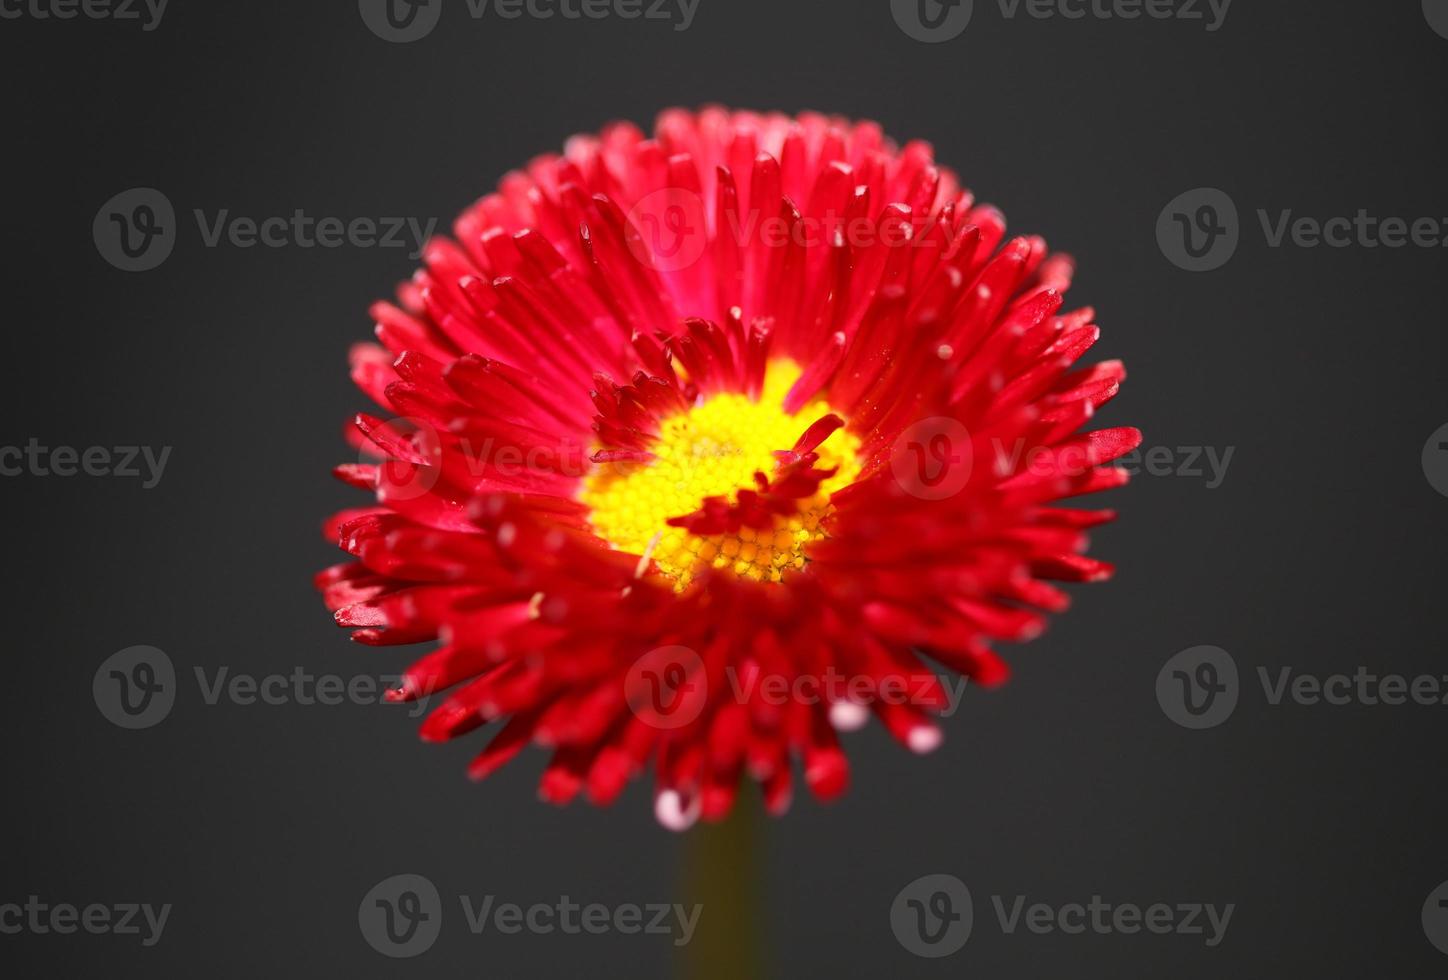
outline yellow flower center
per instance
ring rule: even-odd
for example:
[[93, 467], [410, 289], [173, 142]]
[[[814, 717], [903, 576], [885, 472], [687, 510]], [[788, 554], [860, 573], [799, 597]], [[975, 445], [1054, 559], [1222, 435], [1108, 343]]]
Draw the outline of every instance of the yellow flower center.
[[734, 503], [738, 489], [757, 489], [753, 474], [760, 471], [773, 480], [776, 470], [775, 450], [789, 450], [810, 424], [831, 411], [825, 401], [816, 401], [793, 415], [785, 414], [782, 402], [802, 371], [793, 361], [777, 360], [770, 363], [760, 399], [756, 401], [743, 394], [720, 394], [660, 423], [660, 437], [650, 449], [656, 458], [648, 463], [601, 463], [585, 479], [579, 499], [591, 509], [590, 520], [597, 534], [619, 550], [642, 555], [649, 551], [658, 568], [675, 580], [677, 590], [682, 590], [706, 567], [731, 570], [739, 576], [761, 582], [779, 582], [787, 569], [803, 569], [806, 545], [825, 536], [819, 522], [830, 511], [829, 495], [857, 479], [859, 439], [841, 428], [817, 448], [819, 469], [839, 468], [812, 497], [798, 501], [798, 510], [788, 516], [772, 515], [773, 529], [740, 528], [739, 533], [701, 536], [665, 522], [697, 511], [706, 497], [722, 496]]

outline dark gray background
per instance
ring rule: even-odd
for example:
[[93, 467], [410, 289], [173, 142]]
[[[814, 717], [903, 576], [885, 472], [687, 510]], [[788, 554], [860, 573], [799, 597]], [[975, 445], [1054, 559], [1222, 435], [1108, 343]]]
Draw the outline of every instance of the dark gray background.
[[[115, 936], [0, 936], [5, 975], [253, 976], [665, 976], [670, 947], [651, 937], [470, 936], [452, 899], [439, 943], [420, 960], [387, 961], [361, 941], [357, 902], [388, 874], [423, 873], [447, 896], [644, 903], [672, 898], [681, 842], [654, 825], [646, 783], [609, 810], [548, 808], [534, 798], [543, 755], [531, 752], [482, 787], [462, 777], [479, 740], [423, 746], [404, 712], [386, 707], [205, 706], [189, 680], [170, 718], [147, 732], [114, 728], [92, 703], [91, 675], [111, 652], [145, 642], [165, 649], [181, 671], [395, 673], [413, 651], [361, 649], [331, 624], [308, 579], [338, 554], [318, 537], [322, 516], [361, 497], [329, 479], [345, 417], [365, 404], [346, 378], [345, 348], [370, 332], [365, 306], [413, 268], [403, 250], [203, 249], [189, 213], [451, 216], [527, 157], [619, 116], [646, 123], [667, 104], [825, 110], [880, 120], [896, 138], [926, 137], [979, 195], [1081, 261], [1075, 300], [1098, 307], [1105, 355], [1126, 358], [1132, 378], [1102, 421], [1142, 426], [1149, 445], [1237, 447], [1226, 482], [1143, 476], [1112, 500], [1124, 518], [1097, 535], [1096, 552], [1122, 566], [1115, 583], [1077, 591], [1077, 606], [1031, 646], [1007, 650], [1018, 673], [1004, 691], [970, 694], [935, 757], [909, 758], [876, 729], [848, 738], [856, 784], [833, 808], [804, 800], [767, 830], [767, 920], [776, 976], [1441, 977], [1447, 961], [1424, 940], [1419, 907], [1448, 874], [1443, 767], [1448, 708], [1266, 707], [1255, 667], [1443, 673], [1442, 550], [1448, 507], [1419, 468], [1423, 441], [1448, 419], [1442, 249], [1267, 249], [1254, 211], [1448, 217], [1440, 127], [1448, 50], [1413, 0], [1368, 4], [1238, 0], [1218, 33], [1184, 22], [1003, 19], [983, 0], [962, 38], [924, 46], [897, 30], [887, 2], [704, 0], [689, 32], [660, 23], [470, 20], [451, 9], [430, 39], [403, 47], [369, 34], [353, 3], [172, 3], [158, 31], [115, 22], [0, 20], [0, 72], [6, 99], [4, 444], [175, 446], [158, 488], [117, 479], [6, 478], [5, 804], [0, 901], [174, 903], [158, 947]], [[992, 893], [1048, 901], [1237, 903], [1225, 944], [1205, 950], [1197, 937], [1003, 935], [987, 914]], [[1193, 733], [1168, 722], [1154, 701], [1156, 671], [1176, 651], [1208, 642], [1232, 652], [1248, 683], [1235, 717], [1220, 729]], [[1167, 264], [1155, 245], [1156, 216], [1174, 195], [1205, 184], [1227, 190], [1243, 213], [1243, 245], [1225, 269], [1194, 276]], [[128, 276], [102, 262], [90, 237], [100, 204], [133, 185], [163, 189], [187, 230], [160, 270]], [[976, 935], [951, 959], [915, 959], [891, 935], [888, 907], [901, 886], [929, 872], [960, 876], [976, 895]]]

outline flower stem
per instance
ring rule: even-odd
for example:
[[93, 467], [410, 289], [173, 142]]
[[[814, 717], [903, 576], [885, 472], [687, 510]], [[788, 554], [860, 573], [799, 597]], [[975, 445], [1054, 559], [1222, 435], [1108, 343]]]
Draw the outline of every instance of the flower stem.
[[686, 905], [701, 906], [694, 937], [680, 951], [680, 976], [689, 980], [752, 980], [765, 976], [761, 969], [761, 938], [759, 926], [761, 911], [758, 851], [760, 840], [760, 806], [750, 786], [744, 786], [727, 820], [717, 824], [701, 824], [692, 829], [684, 842], [685, 850], [683, 884]]

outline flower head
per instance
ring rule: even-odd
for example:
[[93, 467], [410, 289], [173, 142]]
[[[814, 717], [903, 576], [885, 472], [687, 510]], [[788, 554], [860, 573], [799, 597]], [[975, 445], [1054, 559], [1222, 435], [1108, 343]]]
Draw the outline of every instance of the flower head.
[[653, 762], [658, 818], [673, 828], [726, 815], [745, 774], [759, 781], [772, 813], [788, 807], [795, 758], [811, 791], [828, 800], [846, 789], [849, 769], [836, 732], [873, 716], [908, 749], [925, 753], [941, 739], [932, 717], [947, 701], [933, 663], [989, 687], [1008, 673], [992, 644], [1033, 638], [1069, 600], [1051, 581], [1100, 581], [1111, 567], [1085, 555], [1086, 530], [1114, 515], [1058, 506], [1058, 500], [1122, 485], [1126, 475], [1106, 464], [1140, 442], [1135, 429], [1080, 430], [1125, 377], [1119, 361], [1075, 366], [1100, 335], [1089, 309], [1061, 312], [1074, 265], [1033, 236], [1005, 240], [1002, 214], [976, 202], [920, 141], [896, 148], [876, 125], [807, 113], [796, 118], [715, 109], [664, 112], [652, 137], [623, 122], [534, 160], [462, 214], [451, 239], [430, 242], [417, 275], [372, 311], [378, 341], [352, 350], [353, 379], [389, 416], [358, 415], [354, 434], [367, 459], [336, 471], [376, 503], [335, 515], [326, 530], [352, 558], [317, 577], [328, 606], [360, 643], [441, 643], [406, 670], [396, 700], [446, 691], [421, 733], [436, 741], [499, 723], [470, 770], [481, 779], [533, 742], [554, 751], [540, 788], [545, 800], [609, 802]]

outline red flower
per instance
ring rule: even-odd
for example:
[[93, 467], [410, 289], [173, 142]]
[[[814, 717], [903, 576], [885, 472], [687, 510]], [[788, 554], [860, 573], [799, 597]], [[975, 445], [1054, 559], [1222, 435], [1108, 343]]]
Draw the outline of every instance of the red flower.
[[1101, 466], [1139, 444], [1135, 429], [1077, 430], [1117, 391], [1125, 371], [1115, 360], [1072, 369], [1099, 336], [1090, 310], [1059, 312], [1074, 266], [1034, 236], [1005, 240], [1002, 214], [972, 198], [919, 141], [897, 150], [875, 125], [808, 113], [797, 118], [713, 109], [664, 112], [652, 137], [618, 123], [510, 174], [455, 222], [455, 239], [429, 243], [423, 270], [372, 311], [380, 343], [352, 350], [352, 377], [393, 419], [357, 416], [358, 441], [378, 460], [338, 468], [340, 478], [376, 495], [376, 505], [335, 515], [326, 530], [354, 558], [317, 578], [334, 618], [364, 644], [442, 643], [408, 669], [396, 700], [452, 689], [421, 730], [427, 740], [449, 739], [498, 720], [502, 725], [469, 770], [481, 779], [533, 742], [554, 749], [540, 789], [545, 800], [610, 802], [653, 759], [658, 817], [672, 828], [727, 814], [745, 772], [760, 782], [771, 813], [788, 807], [794, 756], [816, 796], [832, 799], [847, 787], [847, 762], [835, 733], [873, 714], [908, 748], [925, 753], [940, 741], [931, 716], [947, 695], [925, 658], [989, 687], [1008, 674], [990, 642], [1031, 639], [1068, 598], [1047, 580], [1100, 581], [1111, 567], [1084, 555], [1087, 530], [1113, 513], [1059, 508], [1054, 501], [1124, 484], [1123, 470]]

